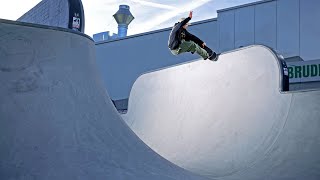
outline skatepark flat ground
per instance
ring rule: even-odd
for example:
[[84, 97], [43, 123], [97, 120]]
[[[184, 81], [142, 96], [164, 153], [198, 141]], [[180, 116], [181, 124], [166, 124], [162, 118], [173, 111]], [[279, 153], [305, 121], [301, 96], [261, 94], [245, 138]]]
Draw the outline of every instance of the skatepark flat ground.
[[106, 91], [96, 66], [95, 45], [91, 38], [79, 33], [59, 28], [0, 20], [0, 179], [136, 179], [169, 180], [230, 179], [319, 179], [320, 175], [320, 130], [320, 91], [290, 92], [281, 92], [280, 88], [281, 76], [278, 58], [271, 50], [263, 46], [252, 46], [225, 53], [215, 62], [198, 60], [153, 72], [146, 73], [137, 79], [130, 94], [128, 113], [121, 116], [114, 107]]

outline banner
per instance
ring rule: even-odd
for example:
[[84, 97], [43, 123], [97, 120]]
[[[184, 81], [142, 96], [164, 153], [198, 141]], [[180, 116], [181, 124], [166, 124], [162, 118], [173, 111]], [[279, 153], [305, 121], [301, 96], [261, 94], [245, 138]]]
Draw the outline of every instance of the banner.
[[288, 69], [289, 82], [292, 83], [309, 82], [320, 81], [320, 60], [314, 60], [312, 61], [305, 61], [293, 62], [289, 62], [287, 63]]

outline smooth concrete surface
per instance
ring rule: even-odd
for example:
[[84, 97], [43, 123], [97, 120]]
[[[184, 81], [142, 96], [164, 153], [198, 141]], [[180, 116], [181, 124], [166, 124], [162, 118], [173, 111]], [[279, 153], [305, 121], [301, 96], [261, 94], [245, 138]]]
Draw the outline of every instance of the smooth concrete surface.
[[0, 20], [0, 156], [0, 180], [28, 179], [51, 180], [81, 179], [96, 180], [106, 179], [110, 180], [135, 179], [160, 180], [167, 179], [174, 180], [189, 179], [196, 180], [205, 178], [194, 175], [176, 166], [159, 156], [142, 142], [129, 128], [117, 113], [105, 89], [97, 69], [95, 56], [96, 52], [94, 43], [90, 38], [71, 31], [50, 27]]
[[222, 179], [246, 180], [267, 179], [304, 179], [313, 180], [320, 179], [320, 91], [291, 92], [281, 93], [280, 88], [281, 76], [277, 56], [269, 49], [263, 46], [251, 46], [222, 54], [217, 62], [200, 60], [161, 70], [144, 74], [137, 79], [133, 86], [129, 99], [128, 113], [122, 116], [126, 122], [139, 137], [156, 152], [177, 165], [193, 172], [213, 178]]

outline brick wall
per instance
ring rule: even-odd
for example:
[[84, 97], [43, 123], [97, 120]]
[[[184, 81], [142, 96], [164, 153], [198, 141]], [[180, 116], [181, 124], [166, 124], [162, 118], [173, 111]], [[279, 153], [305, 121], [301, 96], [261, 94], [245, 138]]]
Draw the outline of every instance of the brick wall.
[[32, 23], [59, 27], [68, 28], [69, 16], [69, 4], [68, 0], [43, 0], [33, 8], [29, 11], [25, 13], [22, 17], [20, 17], [17, 21], [27, 22]]

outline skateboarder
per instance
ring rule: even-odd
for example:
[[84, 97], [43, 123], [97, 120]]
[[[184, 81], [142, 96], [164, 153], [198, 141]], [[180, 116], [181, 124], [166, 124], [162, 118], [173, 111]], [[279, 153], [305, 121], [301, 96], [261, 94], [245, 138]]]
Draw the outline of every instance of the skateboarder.
[[186, 30], [189, 25], [188, 21], [189, 22], [192, 18], [193, 11], [190, 11], [189, 16], [188, 18], [181, 18], [179, 22], [175, 24], [171, 31], [170, 36], [169, 34], [168, 46], [174, 56], [185, 52], [191, 52], [192, 54], [195, 52], [201, 56], [204, 60], [209, 59], [215, 61], [218, 59], [216, 53], [212, 51], [208, 46], [207, 48], [206, 43], [205, 43], [197, 37]]

